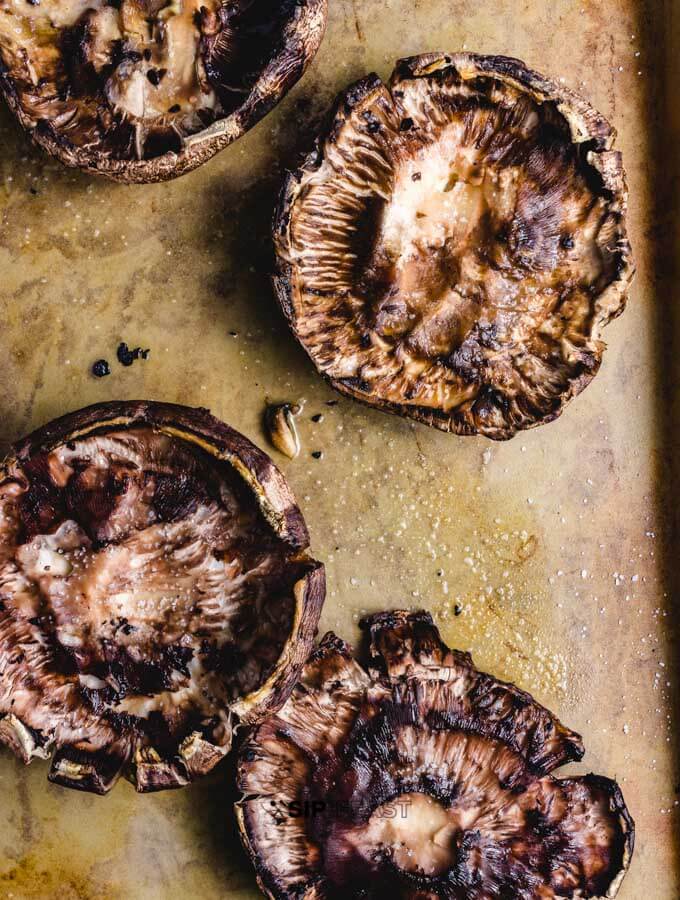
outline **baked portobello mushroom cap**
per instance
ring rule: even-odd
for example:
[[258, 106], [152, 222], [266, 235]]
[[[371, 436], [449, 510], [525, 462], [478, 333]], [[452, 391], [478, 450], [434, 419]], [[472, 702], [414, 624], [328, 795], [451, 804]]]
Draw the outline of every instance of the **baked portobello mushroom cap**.
[[45, 149], [65, 164], [125, 182], [157, 182], [192, 171], [241, 136], [275, 106], [303, 74], [322, 41], [327, 15], [327, 0], [102, 0], [0, 0], [0, 90], [22, 127]]
[[338, 391], [361, 401], [448, 431], [501, 439], [556, 418], [567, 402], [593, 380], [603, 355], [602, 328], [622, 311], [633, 268], [625, 221], [627, 193], [620, 153], [612, 149], [615, 133], [606, 120], [581, 98], [508, 57], [432, 53], [400, 61], [387, 85], [371, 74], [340, 95], [332, 119], [301, 167], [287, 176], [275, 216], [274, 233], [278, 261], [273, 285], [294, 334], [319, 370]]
[[94, 405], [54, 421], [19, 442], [0, 469], [0, 740], [25, 761], [52, 756], [50, 781], [103, 795], [125, 773], [141, 792], [180, 787], [211, 770], [228, 753], [236, 724], [259, 722], [285, 701], [313, 644], [325, 590], [323, 566], [308, 556], [308, 531], [283, 474], [250, 441], [203, 410], [152, 402], [116, 402]]
[[550, 775], [558, 766], [583, 757], [582, 740], [525, 692], [476, 670], [469, 655], [444, 646], [429, 614], [398, 611], [375, 615], [363, 623], [371, 638], [368, 671], [352, 658], [350, 647], [332, 634], [326, 635], [308, 662], [290, 698], [278, 713], [249, 734], [239, 753], [238, 786], [243, 795], [236, 808], [243, 841], [255, 865], [262, 891], [275, 900], [369, 900], [405, 898], [412, 900], [546, 900], [614, 897], [629, 865], [634, 846], [634, 826], [617, 783], [597, 775], [557, 778]]

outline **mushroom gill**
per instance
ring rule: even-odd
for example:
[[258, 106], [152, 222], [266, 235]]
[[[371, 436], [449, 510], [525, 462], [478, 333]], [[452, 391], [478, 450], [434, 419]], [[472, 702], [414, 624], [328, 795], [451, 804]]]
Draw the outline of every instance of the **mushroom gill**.
[[394, 611], [373, 616], [364, 623], [370, 637], [368, 670], [352, 659], [349, 646], [329, 633], [308, 661], [290, 698], [277, 714], [250, 732], [239, 752], [238, 786], [243, 795], [236, 808], [242, 836], [266, 896], [280, 900], [401, 897], [416, 900], [547, 900], [614, 897], [631, 859], [635, 829], [617, 784], [603, 776], [553, 777], [555, 768], [583, 756], [582, 740], [524, 692], [475, 669], [470, 656], [444, 646], [429, 614]]
[[324, 595], [323, 567], [307, 554], [308, 531], [286, 483], [265, 454], [205, 411], [154, 403], [112, 403], [91, 407], [52, 423], [21, 442], [0, 470], [0, 739], [25, 760], [53, 755], [50, 780], [72, 787], [104, 794], [123, 772], [143, 791], [182, 786], [213, 768], [229, 751], [235, 725], [258, 720], [283, 703], [312, 644]]
[[626, 190], [620, 154], [612, 149], [614, 131], [586, 102], [511, 59], [464, 54], [429, 54], [399, 62], [388, 85], [370, 75], [339, 96], [333, 120], [299, 170], [287, 177], [274, 223], [278, 265], [273, 284], [295, 335], [319, 370], [338, 390], [364, 402], [461, 434], [480, 433], [499, 440], [557, 417], [567, 401], [585, 387], [598, 371], [604, 347], [600, 329], [622, 311], [633, 270], [625, 228]]

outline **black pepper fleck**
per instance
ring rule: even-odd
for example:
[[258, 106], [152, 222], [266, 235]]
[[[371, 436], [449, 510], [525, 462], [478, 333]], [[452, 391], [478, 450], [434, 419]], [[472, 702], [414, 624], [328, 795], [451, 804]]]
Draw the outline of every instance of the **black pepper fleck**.
[[317, 414], [316, 414], [311, 417], [311, 421], [315, 423], [319, 423], [323, 421], [324, 417], [323, 418], [323, 414], [319, 413]]
[[321, 459], [323, 456], [323, 452], [321, 451], [313, 451], [311, 454], [313, 458], [317, 459]]
[[132, 365], [134, 361], [140, 358], [146, 360], [151, 352], [149, 348], [144, 349], [139, 346], [131, 350], [125, 342], [121, 342], [117, 349], [117, 359], [122, 365], [128, 367]]
[[108, 361], [104, 359], [99, 359], [92, 365], [91, 372], [95, 377], [100, 378], [110, 375], [110, 367]]
[[120, 363], [125, 366], [131, 366], [135, 358], [125, 342], [121, 342], [117, 349], [117, 358]]

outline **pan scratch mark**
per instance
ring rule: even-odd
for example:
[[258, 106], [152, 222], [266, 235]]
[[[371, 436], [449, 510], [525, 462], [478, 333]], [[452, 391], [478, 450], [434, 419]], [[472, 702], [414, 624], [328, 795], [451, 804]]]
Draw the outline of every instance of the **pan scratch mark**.
[[426, 457], [420, 442], [419, 436], [415, 426], [412, 430], [418, 452], [419, 464], [422, 468], [426, 468]]
[[25, 405], [22, 432], [23, 434], [27, 429], [28, 423], [30, 422], [37, 395], [44, 385], [44, 377], [47, 361], [44, 356], [39, 365], [37, 373]]
[[611, 115], [613, 119], [616, 114], [616, 79], [617, 63], [615, 38], [612, 33], [609, 40], [610, 72], [610, 89], [609, 91], [611, 107]]
[[17, 759], [15, 763], [18, 774], [17, 783], [17, 791], [19, 799], [21, 814], [21, 831], [24, 844], [26, 849], [30, 848], [34, 838], [33, 819], [31, 802], [31, 798], [26, 779], [26, 773], [22, 763]]
[[352, 0], [352, 4], [354, 16], [354, 21], [356, 33], [359, 41], [363, 43], [364, 39], [364, 34], [359, 20], [357, 4], [357, 0]]

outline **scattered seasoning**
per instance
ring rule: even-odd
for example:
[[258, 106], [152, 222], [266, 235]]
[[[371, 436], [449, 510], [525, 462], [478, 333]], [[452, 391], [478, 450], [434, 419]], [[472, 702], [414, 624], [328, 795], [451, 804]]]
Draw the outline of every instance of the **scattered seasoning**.
[[300, 453], [300, 444], [294, 418], [301, 410], [300, 405], [285, 403], [268, 406], [265, 412], [265, 424], [271, 444], [283, 454], [292, 460]]
[[313, 451], [311, 454], [313, 458], [317, 459], [321, 459], [323, 456], [323, 451]]
[[339, 401], [337, 400], [328, 400], [330, 401], [326, 401], [326, 405], [330, 407], [335, 406], [337, 405]]
[[529, 535], [520, 545], [517, 551], [517, 555], [521, 561], [525, 561], [531, 558], [535, 554], [538, 544], [537, 539], [535, 535]]
[[91, 371], [94, 376], [98, 378], [102, 378], [110, 375], [110, 367], [108, 361], [104, 359], [99, 359], [91, 366]]
[[129, 349], [127, 343], [121, 342], [117, 349], [117, 358], [120, 363], [125, 366], [131, 366], [135, 359], [134, 355]]
[[455, 604], [454, 609], [454, 616], [459, 617], [462, 613], [462, 608], [460, 604]]
[[131, 350], [125, 342], [121, 342], [117, 349], [117, 359], [122, 365], [128, 367], [132, 365], [134, 361], [140, 358], [146, 360], [150, 353], [150, 349], [142, 349], [141, 347], [137, 347]]
[[322, 422], [324, 418], [323, 414], [319, 413], [317, 414], [316, 414], [311, 417], [311, 421], [315, 423], [320, 423]]

